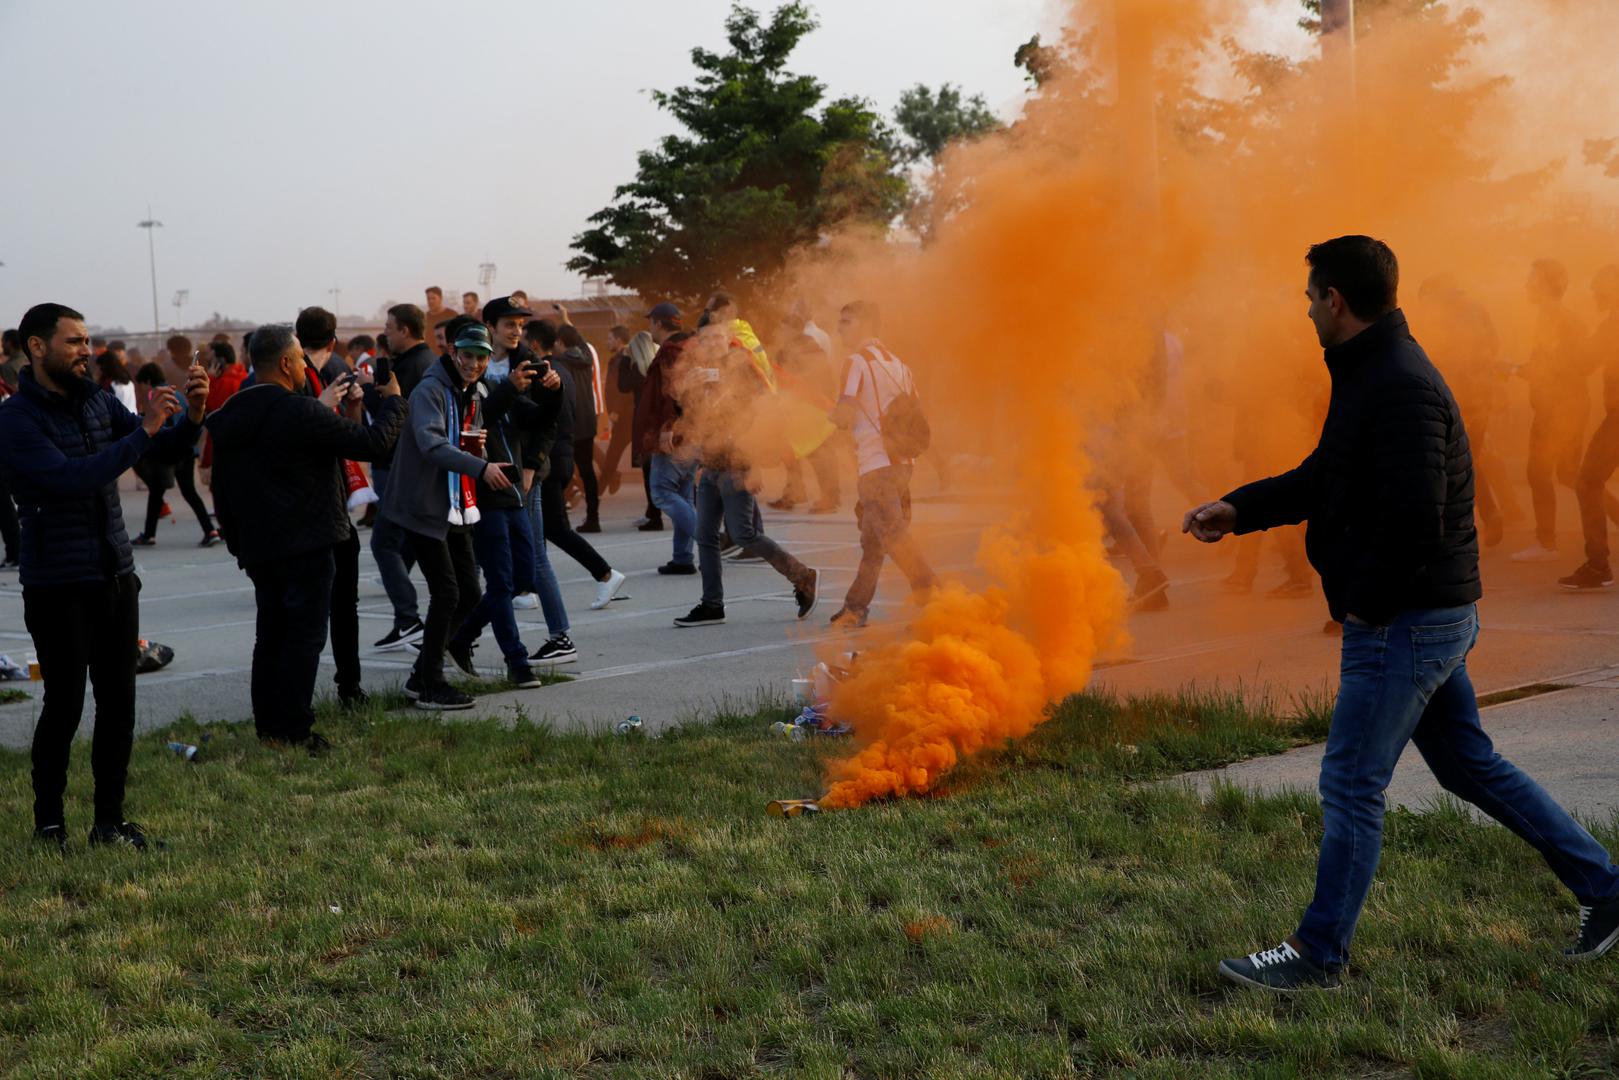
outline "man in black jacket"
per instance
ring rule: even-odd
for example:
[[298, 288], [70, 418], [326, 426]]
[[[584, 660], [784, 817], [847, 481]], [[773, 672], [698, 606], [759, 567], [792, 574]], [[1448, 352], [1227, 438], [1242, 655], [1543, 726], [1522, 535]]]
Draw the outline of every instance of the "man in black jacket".
[[0, 408], [0, 459], [20, 511], [21, 580], [25, 621], [39, 659], [46, 690], [31, 749], [36, 839], [67, 849], [63, 800], [72, 741], [81, 720], [87, 674], [95, 692], [96, 722], [92, 754], [96, 812], [89, 843], [148, 847], [141, 828], [124, 819], [124, 794], [134, 724], [139, 582], [121, 512], [117, 481], [145, 452], [173, 450], [197, 442], [210, 382], [201, 367], [192, 366], [185, 388], [187, 415], [165, 432], [164, 426], [183, 406], [172, 387], [154, 388], [139, 419], [87, 377], [91, 341], [82, 314], [61, 304], [40, 304], [25, 313], [18, 332], [31, 364], [19, 372], [19, 394]]
[[325, 645], [336, 564], [334, 550], [351, 532], [342, 460], [372, 461], [388, 452], [397, 438], [407, 410], [394, 378], [381, 386], [376, 423], [368, 427], [358, 422], [360, 395], [357, 385], [344, 395], [348, 417], [339, 416], [329, 404], [301, 393], [308, 379], [304, 355], [290, 326], [274, 325], [257, 328], [249, 346], [255, 384], [238, 392], [207, 423], [214, 445], [213, 491], [229, 547], [253, 582], [258, 610], [251, 687], [255, 726], [261, 740], [303, 746], [314, 754], [327, 749], [326, 739], [310, 730], [314, 718], [312, 700], [321, 652]]
[[1467, 435], [1452, 393], [1415, 340], [1397, 303], [1398, 265], [1388, 245], [1364, 236], [1346, 236], [1310, 248], [1307, 297], [1333, 386], [1328, 413], [1317, 448], [1293, 471], [1245, 486], [1186, 513], [1182, 530], [1205, 542], [1307, 520], [1307, 553], [1322, 579], [1332, 616], [1344, 624], [1341, 681], [1319, 779], [1325, 821], [1314, 898], [1295, 934], [1275, 947], [1220, 963], [1220, 974], [1235, 981], [1281, 992], [1336, 987], [1379, 858], [1386, 788], [1406, 743], [1413, 741], [1443, 788], [1481, 808], [1535, 847], [1581, 904], [1579, 940], [1564, 953], [1573, 960], [1598, 957], [1619, 941], [1619, 869], [1597, 841], [1525, 774], [1498, 755], [1483, 728], [1464, 660], [1478, 637], [1478, 542], [1473, 517], [1474, 477]]
[[[373, 521], [370, 545], [384, 589], [393, 609], [393, 625], [385, 636], [373, 644], [378, 651], [400, 651], [421, 638], [424, 628], [420, 618], [418, 595], [409, 575], [414, 561], [404, 529], [379, 514]], [[391, 353], [389, 366], [399, 385], [401, 396], [405, 401], [437, 357], [424, 340], [425, 316], [414, 304], [401, 304], [388, 309], [383, 336]], [[391, 449], [373, 464], [372, 482], [379, 499], [385, 498], [394, 453]]]

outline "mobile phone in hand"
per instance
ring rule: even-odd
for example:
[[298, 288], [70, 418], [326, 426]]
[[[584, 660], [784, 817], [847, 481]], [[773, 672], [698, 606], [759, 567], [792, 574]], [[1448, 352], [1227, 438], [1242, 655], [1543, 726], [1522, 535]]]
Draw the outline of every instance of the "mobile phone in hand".
[[383, 385], [389, 382], [392, 377], [390, 357], [385, 355], [376, 358], [373, 367], [373, 378], [378, 385]]

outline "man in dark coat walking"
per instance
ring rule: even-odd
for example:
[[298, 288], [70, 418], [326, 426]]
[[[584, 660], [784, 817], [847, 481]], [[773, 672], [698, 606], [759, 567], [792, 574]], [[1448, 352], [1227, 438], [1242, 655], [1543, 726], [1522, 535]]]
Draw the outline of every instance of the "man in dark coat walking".
[[1398, 264], [1388, 245], [1365, 236], [1345, 236], [1310, 248], [1307, 297], [1333, 387], [1318, 447], [1289, 473], [1252, 483], [1186, 513], [1182, 529], [1203, 542], [1308, 521], [1306, 550], [1322, 581], [1332, 616], [1343, 623], [1341, 680], [1319, 779], [1325, 821], [1314, 897], [1296, 932], [1276, 947], [1221, 962], [1219, 971], [1230, 980], [1279, 992], [1336, 987], [1379, 859], [1387, 784], [1407, 742], [1414, 742], [1443, 788], [1487, 812], [1537, 849], [1581, 906], [1578, 942], [1564, 952], [1569, 959], [1595, 959], [1619, 942], [1619, 870], [1603, 847], [1535, 782], [1498, 754], [1484, 731], [1465, 661], [1479, 634], [1476, 604], [1481, 595], [1474, 511], [1474, 475], [1467, 435], [1452, 393], [1412, 336], [1397, 304]]

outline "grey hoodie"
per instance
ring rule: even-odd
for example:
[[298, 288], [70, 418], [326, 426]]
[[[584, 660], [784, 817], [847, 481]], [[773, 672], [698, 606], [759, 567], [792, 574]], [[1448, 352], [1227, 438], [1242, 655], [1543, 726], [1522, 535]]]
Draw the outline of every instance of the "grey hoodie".
[[[454, 395], [458, 408], [464, 408], [465, 393], [440, 359], [431, 364], [410, 396], [409, 420], [399, 438], [380, 510], [381, 516], [409, 531], [442, 541], [450, 532], [448, 474], [453, 472], [476, 477], [485, 469], [485, 460], [458, 448], [463, 417], [451, 415], [450, 394]], [[472, 428], [481, 431], [484, 420], [483, 398], [488, 390], [481, 380], [473, 389], [477, 402]]]

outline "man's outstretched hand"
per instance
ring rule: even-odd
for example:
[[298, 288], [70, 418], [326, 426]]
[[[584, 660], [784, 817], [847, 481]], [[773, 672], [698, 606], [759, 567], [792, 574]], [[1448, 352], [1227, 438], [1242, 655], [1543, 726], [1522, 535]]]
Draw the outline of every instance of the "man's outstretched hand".
[[1194, 538], [1206, 543], [1214, 543], [1235, 530], [1237, 523], [1237, 509], [1228, 502], [1218, 500], [1206, 503], [1187, 511], [1183, 519], [1182, 532], [1191, 534]]

